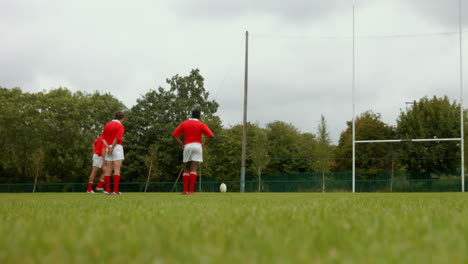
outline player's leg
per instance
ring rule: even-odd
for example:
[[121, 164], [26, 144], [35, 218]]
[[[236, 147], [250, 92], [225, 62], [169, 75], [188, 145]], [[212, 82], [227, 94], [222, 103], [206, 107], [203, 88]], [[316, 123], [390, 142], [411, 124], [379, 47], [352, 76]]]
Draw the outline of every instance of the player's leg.
[[111, 193], [110, 188], [111, 175], [113, 167], [113, 163], [112, 158], [110, 155], [106, 155], [106, 163], [104, 173], [105, 190], [104, 192], [105, 194], [109, 194]]
[[112, 154], [113, 158], [113, 170], [114, 176], [113, 174], [114, 186], [114, 194], [121, 194], [119, 191], [119, 186], [121, 175], [120, 171], [124, 158], [124, 153], [123, 146], [118, 144], [119, 145], [116, 145]]
[[190, 172], [190, 193], [194, 193], [195, 186], [197, 178], [197, 170], [199, 163], [198, 161], [191, 161]]
[[120, 176], [120, 171], [122, 164], [123, 160], [117, 160], [113, 161], [113, 171], [114, 175], [113, 176], [114, 186], [114, 190], [113, 194], [120, 194], [119, 190]]
[[99, 168], [93, 166], [89, 177], [87, 189], [87, 193], [93, 193], [92, 187], [93, 185], [94, 179], [96, 174], [99, 169]]
[[184, 172], [188, 172], [189, 174], [191, 166], [191, 162], [189, 160], [188, 162], [184, 162]]
[[92, 170], [91, 171], [89, 178], [87, 190], [87, 193], [94, 193], [92, 189], [95, 177], [97, 173], [97, 172], [102, 165], [102, 157], [100, 157], [96, 154], [93, 154]]
[[191, 162], [185, 162], [184, 165], [184, 171], [182, 176], [183, 182], [183, 190], [182, 194], [188, 194], [189, 192], [189, 184], [190, 166]]
[[91, 172], [89, 176], [89, 182], [93, 183], [92, 182], [94, 181], [95, 175], [96, 175], [98, 170], [100, 169], [98, 168], [93, 166]]
[[101, 171], [101, 175], [97, 186], [96, 191], [103, 192], [104, 192], [104, 187], [105, 179], [104, 179], [106, 171], [106, 159], [105, 161], [106, 154], [106, 150], [107, 149], [103, 148], [101, 150], [101, 155], [103, 162], [102, 161]]
[[190, 170], [191, 172], [195, 171], [196, 172], [198, 167], [200, 163], [201, 162], [196, 161], [192, 161], [190, 166]]
[[104, 190], [104, 177], [106, 170], [106, 161], [104, 161], [102, 162], [101, 173], [101, 177], [99, 177], [98, 186], [97, 184], [96, 191], [101, 192], [105, 191]]
[[194, 193], [195, 186], [197, 178], [197, 172], [198, 164], [203, 161], [203, 154], [202, 156], [203, 151], [202, 144], [198, 143], [193, 143], [192, 146], [192, 154], [190, 158], [191, 162], [189, 181], [190, 181], [190, 193]]
[[189, 183], [190, 177], [189, 179], [190, 172], [190, 168], [191, 164], [190, 160], [191, 152], [190, 144], [189, 144], [185, 146], [183, 153], [184, 172], [182, 176], [183, 182], [183, 190], [182, 194], [189, 194]]

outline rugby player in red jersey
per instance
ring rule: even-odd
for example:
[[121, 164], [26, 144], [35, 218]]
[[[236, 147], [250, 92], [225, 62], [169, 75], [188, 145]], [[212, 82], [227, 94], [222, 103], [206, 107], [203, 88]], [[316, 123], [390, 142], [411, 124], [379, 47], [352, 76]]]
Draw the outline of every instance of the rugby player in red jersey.
[[102, 169], [102, 173], [96, 189], [96, 191], [103, 191], [104, 173], [105, 167], [105, 163], [103, 163], [103, 155], [105, 155], [105, 149], [102, 149], [102, 136], [101, 136], [93, 142], [93, 150], [94, 148], [93, 158], [92, 169], [89, 178], [87, 190], [87, 193], [95, 193], [92, 189], [94, 181], [94, 179], [97, 173], [100, 168]]
[[[119, 189], [120, 177], [121, 177], [120, 172], [121, 166], [124, 159], [124, 155], [123, 142], [122, 142], [125, 129], [122, 123], [125, 116], [123, 112], [116, 112], [115, 115], [115, 119], [105, 125], [104, 130], [102, 136], [103, 138], [102, 143], [106, 149], [106, 153], [105, 158], [106, 164], [104, 180], [105, 182], [105, 194], [114, 194], [120, 195]], [[113, 175], [114, 189], [112, 193], [110, 192], [110, 188], [111, 174], [113, 170]]]
[[[180, 145], [183, 150], [183, 161], [184, 165], [183, 182], [183, 194], [193, 194], [197, 177], [197, 168], [199, 163], [203, 162], [203, 149], [211, 140], [213, 136], [213, 133], [206, 124], [202, 123], [199, 119], [201, 114], [200, 110], [192, 110], [192, 118], [181, 123], [174, 131], [172, 135], [175, 141]], [[206, 142], [202, 143], [202, 135], [207, 136]], [[184, 136], [184, 142], [183, 144], [179, 137], [183, 134]]]

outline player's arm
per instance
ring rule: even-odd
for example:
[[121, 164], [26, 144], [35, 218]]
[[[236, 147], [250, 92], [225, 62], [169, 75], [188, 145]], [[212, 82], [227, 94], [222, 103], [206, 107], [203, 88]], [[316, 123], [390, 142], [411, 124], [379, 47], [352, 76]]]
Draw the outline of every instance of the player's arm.
[[176, 141], [182, 149], [184, 149], [184, 145], [182, 141], [181, 142], [180, 137], [183, 132], [183, 123], [182, 123], [174, 130], [172, 134], [174, 141]]
[[202, 143], [203, 147], [206, 147], [208, 143], [212, 140], [213, 136], [212, 134], [211, 136], [207, 136], [207, 138], [203, 144]]
[[107, 153], [109, 154], [113, 153], [114, 148], [118, 141], [117, 139], [114, 139], [113, 143], [110, 145], [108, 145], [107, 149]]
[[118, 139], [114, 139], [113, 144], [112, 142], [111, 149], [113, 150], [115, 146], [118, 142]]
[[104, 144], [106, 148], [106, 150], [108, 154], [112, 152], [110, 151], [111, 149], [111, 144], [110, 146], [104, 138], [102, 141], [103, 146]]
[[182, 149], [184, 149], [184, 145], [182, 141], [181, 142], [180, 138], [173, 135], [173, 139], [177, 142]]
[[203, 147], [207, 147], [206, 146], [212, 139], [214, 135], [212, 131], [211, 131], [207, 125], [203, 125], [202, 130], [202, 132], [207, 138], [203, 144], [202, 143]]

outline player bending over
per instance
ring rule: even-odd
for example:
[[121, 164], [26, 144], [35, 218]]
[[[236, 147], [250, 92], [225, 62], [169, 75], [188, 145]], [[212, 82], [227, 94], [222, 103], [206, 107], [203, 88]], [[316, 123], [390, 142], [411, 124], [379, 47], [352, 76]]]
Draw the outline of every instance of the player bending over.
[[[172, 135], [175, 141], [180, 145], [183, 150], [183, 161], [184, 165], [183, 182], [183, 194], [193, 194], [197, 177], [197, 168], [199, 163], [203, 162], [203, 149], [211, 140], [213, 136], [213, 133], [206, 124], [202, 123], [199, 119], [201, 114], [200, 110], [192, 110], [192, 118], [181, 123], [174, 131]], [[202, 142], [202, 134], [208, 137], [204, 144]], [[179, 137], [183, 134], [184, 136], [184, 142], [183, 144]]]
[[102, 136], [101, 136], [93, 142], [93, 147], [94, 151], [92, 161], [93, 159], [92, 165], [92, 169], [89, 178], [87, 190], [87, 193], [95, 193], [92, 189], [95, 176], [96, 176], [97, 172], [100, 168], [102, 169], [102, 173], [99, 180], [96, 190], [97, 191], [103, 191], [104, 174], [105, 170], [105, 163], [103, 163], [103, 155], [105, 155], [105, 149], [102, 148]]

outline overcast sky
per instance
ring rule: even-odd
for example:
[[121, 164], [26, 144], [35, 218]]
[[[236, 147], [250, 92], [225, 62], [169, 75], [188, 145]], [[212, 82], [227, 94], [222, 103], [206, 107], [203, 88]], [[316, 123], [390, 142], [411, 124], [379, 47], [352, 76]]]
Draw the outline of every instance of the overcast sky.
[[[186, 75], [194, 68], [199, 68], [205, 79], [205, 87], [220, 105], [218, 113], [226, 126], [242, 123], [245, 31], [250, 32], [249, 59], [249, 102], [248, 120], [262, 125], [275, 120], [287, 121], [304, 132], [316, 132], [321, 115], [325, 115], [334, 143], [352, 117], [352, 7], [355, 3], [356, 61], [356, 114], [371, 110], [382, 115], [384, 121], [393, 126], [401, 110], [406, 108], [406, 102], [417, 100], [424, 96], [448, 95], [451, 100], [459, 101], [459, 43], [458, 32], [458, 0], [254, 0], [223, 1], [219, 0], [138, 0], [130, 1], [108, 0], [1, 0], [0, 5], [0, 86], [8, 88], [19, 87], [28, 92], [35, 92], [63, 86], [72, 90], [110, 92], [129, 108], [135, 104], [136, 100], [151, 89], [166, 87], [165, 79], [177, 74]], [[464, 31], [468, 24], [468, 0], [463, 0]], [[468, 39], [464, 36], [464, 50], [468, 53]], [[464, 70], [464, 79], [468, 81], [468, 76]]]

